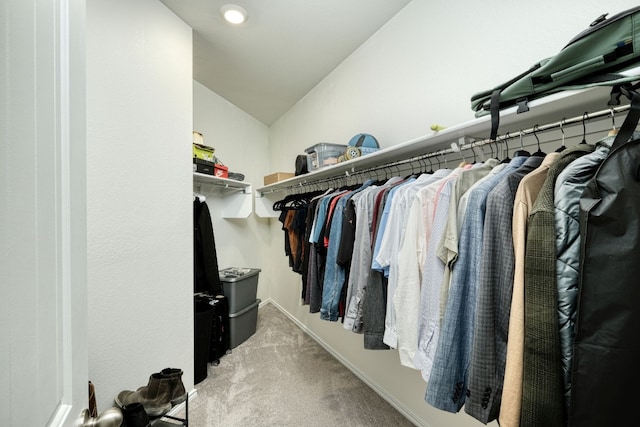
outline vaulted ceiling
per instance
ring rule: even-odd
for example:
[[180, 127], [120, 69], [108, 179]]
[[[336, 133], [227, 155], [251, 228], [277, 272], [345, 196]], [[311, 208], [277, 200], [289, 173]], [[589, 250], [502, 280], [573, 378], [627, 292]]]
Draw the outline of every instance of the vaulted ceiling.
[[269, 126], [287, 111], [346, 58], [406, 5], [411, 0], [240, 0], [234, 1], [248, 12], [248, 20], [243, 24], [235, 26], [224, 22], [219, 9], [231, 0], [160, 0], [193, 29], [193, 78], [260, 121]]

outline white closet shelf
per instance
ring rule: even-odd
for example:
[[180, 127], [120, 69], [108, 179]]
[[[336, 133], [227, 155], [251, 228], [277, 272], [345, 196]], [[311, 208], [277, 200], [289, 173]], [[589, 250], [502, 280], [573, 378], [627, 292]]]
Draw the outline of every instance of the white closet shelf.
[[224, 191], [225, 190], [235, 191], [236, 190], [241, 190], [245, 193], [251, 193], [251, 183], [229, 179], [201, 173], [197, 172], [193, 172], [193, 179], [194, 183], [205, 184], [210, 185]]
[[[491, 123], [491, 115], [486, 115], [467, 122], [446, 128], [441, 131], [385, 148], [373, 153], [278, 182], [256, 189], [256, 198], [260, 198], [269, 193], [283, 191], [318, 181], [352, 174], [367, 169], [449, 148], [454, 143], [458, 144], [461, 140], [468, 143], [470, 139], [481, 140], [489, 138]], [[587, 89], [564, 91], [529, 102], [529, 111], [518, 115], [516, 105], [501, 111], [499, 132], [502, 136], [507, 133], [516, 134], [521, 129], [560, 120], [564, 117], [578, 116], [586, 112], [607, 109], [611, 87], [596, 87]], [[622, 96], [621, 103], [628, 102]]]
[[253, 212], [253, 206], [252, 187], [251, 183], [213, 176], [196, 172], [193, 172], [193, 182], [195, 191], [202, 193], [208, 197], [213, 193], [219, 193], [219, 196], [213, 196], [220, 200], [220, 204], [221, 214], [223, 218], [246, 218]]

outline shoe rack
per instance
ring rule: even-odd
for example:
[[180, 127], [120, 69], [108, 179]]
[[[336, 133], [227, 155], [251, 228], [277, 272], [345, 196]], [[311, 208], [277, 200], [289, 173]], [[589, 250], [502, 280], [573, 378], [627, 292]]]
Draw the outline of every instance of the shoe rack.
[[[155, 420], [150, 423], [154, 427], [188, 427], [189, 423], [188, 422], [188, 413], [189, 397], [187, 394], [187, 398], [185, 401], [185, 418], [181, 418], [170, 415], [163, 415], [159, 417]], [[179, 422], [179, 424], [169, 421], [165, 421], [165, 419], [173, 420]]]

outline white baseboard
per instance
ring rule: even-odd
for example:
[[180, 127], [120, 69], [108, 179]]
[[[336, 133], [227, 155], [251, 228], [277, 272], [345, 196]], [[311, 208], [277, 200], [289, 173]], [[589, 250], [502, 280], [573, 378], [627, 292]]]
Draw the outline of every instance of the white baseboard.
[[425, 426], [422, 422], [414, 413], [401, 403], [392, 395], [382, 388], [378, 384], [347, 360], [343, 358], [341, 354], [331, 347], [312, 331], [281, 306], [270, 298], [268, 298], [259, 305], [262, 306], [268, 303], [272, 304], [290, 319], [309, 336], [313, 339], [349, 370], [366, 384], [407, 418], [417, 426]]

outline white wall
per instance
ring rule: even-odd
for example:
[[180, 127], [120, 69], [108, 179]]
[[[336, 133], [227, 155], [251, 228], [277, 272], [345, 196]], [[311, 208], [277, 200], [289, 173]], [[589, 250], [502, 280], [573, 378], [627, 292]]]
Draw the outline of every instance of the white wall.
[[[268, 162], [269, 154], [268, 134], [270, 130], [263, 124], [196, 81], [193, 81], [193, 98], [194, 108], [193, 125], [195, 130], [203, 134], [205, 144], [215, 148], [215, 155], [228, 167], [230, 172], [239, 172], [245, 176], [244, 182], [252, 183], [254, 189], [262, 186], [264, 176], [270, 173]], [[261, 218], [254, 214], [245, 219], [223, 219], [221, 211], [223, 201], [220, 192], [213, 187], [202, 185], [200, 191], [205, 195], [211, 213], [216, 245], [219, 268], [239, 267], [261, 268], [258, 283], [257, 298], [266, 301], [269, 297], [269, 279], [271, 275], [268, 251], [271, 235], [269, 229], [269, 220]]]
[[[200, 130], [231, 170], [243, 173], [258, 188], [264, 175], [274, 171], [292, 171], [296, 152], [319, 142], [345, 142], [357, 132], [371, 132], [387, 147], [427, 133], [430, 123], [453, 124], [473, 118], [468, 97], [518, 74], [537, 60], [553, 54], [602, 12], [615, 12], [633, 6], [628, 0], [604, 6], [594, 1], [511, 3], [496, 0], [437, 3], [414, 0], [270, 129], [267, 145], [264, 126], [192, 81], [191, 30], [156, 0], [87, 0], [87, 146], [89, 334], [89, 374], [97, 389], [99, 410], [104, 410], [121, 389], [134, 389], [147, 383], [150, 374], [168, 366], [184, 368], [185, 387], [193, 388], [192, 237], [191, 187], [191, 130]], [[228, 220], [217, 217], [214, 206], [214, 227], [218, 246], [220, 267], [245, 266], [262, 268], [258, 298], [270, 297], [326, 343], [392, 401], [421, 424], [435, 426], [468, 426], [480, 424], [465, 415], [453, 415], [430, 408], [423, 400], [425, 386], [418, 373], [399, 365], [396, 351], [363, 351], [362, 337], [343, 330], [339, 324], [322, 321], [299, 304], [300, 278], [289, 269], [282, 247], [282, 231], [277, 221], [260, 219]]]
[[186, 389], [193, 389], [193, 274], [191, 138], [192, 124], [192, 52], [191, 29], [156, 0], [87, 0], [87, 175], [89, 338], [89, 379], [95, 384], [99, 412], [111, 406], [118, 391], [145, 386], [151, 374], [167, 367], [183, 368]]
[[[584, 29], [602, 13], [616, 13], [636, 5], [630, 1], [600, 2], [591, 0], [559, 2], [544, 0], [536, 2], [509, 2], [502, 0], [437, 2], [414, 0], [271, 127], [270, 136], [270, 157], [272, 170], [290, 170], [296, 154], [319, 142], [346, 143], [355, 133], [368, 132], [376, 136], [384, 148], [430, 133], [430, 124], [453, 125], [474, 119], [469, 100], [475, 92], [489, 89], [527, 69], [537, 61], [555, 54], [575, 35]], [[366, 378], [374, 387], [387, 396], [415, 421], [426, 426], [469, 426], [482, 424], [463, 413], [454, 415], [431, 408], [423, 399], [426, 386], [418, 372], [401, 366], [396, 351], [371, 351], [362, 349], [362, 336], [344, 330], [340, 324], [320, 320], [318, 314], [308, 314], [308, 307], [299, 305], [299, 278], [289, 270], [287, 260], [278, 252], [280, 231], [278, 222], [272, 221], [272, 263], [277, 266], [272, 282], [271, 298]]]

